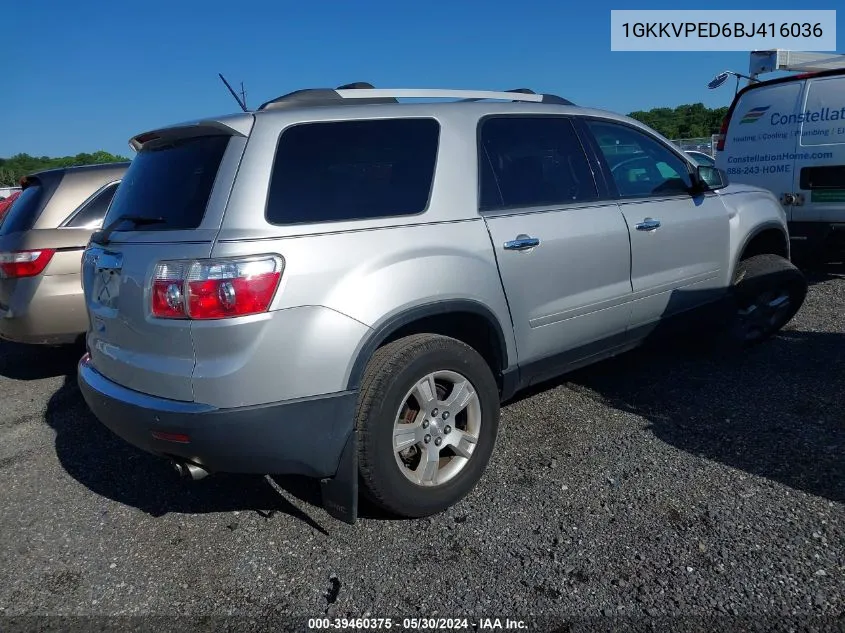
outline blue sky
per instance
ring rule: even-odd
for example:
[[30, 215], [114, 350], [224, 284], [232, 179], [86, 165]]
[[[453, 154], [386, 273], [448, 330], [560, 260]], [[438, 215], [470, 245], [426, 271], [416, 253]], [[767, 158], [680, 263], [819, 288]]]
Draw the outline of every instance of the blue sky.
[[[221, 71], [234, 85], [244, 81], [249, 107], [289, 91], [306, 87], [331, 87], [354, 81], [368, 81], [379, 87], [424, 87], [498, 89], [524, 87], [565, 96], [576, 103], [622, 112], [698, 102], [714, 107], [730, 103], [735, 80], [712, 92], [705, 84], [722, 69], [747, 72], [748, 53], [631, 53], [610, 51], [610, 9], [672, 9], [697, 7], [647, 0], [634, 4], [625, 2], [464, 0], [406, 3], [381, 0], [362, 1], [202, 3], [191, 0], [128, 2], [86, 0], [82, 3], [43, 3], [37, 17], [11, 14], [4, 18], [2, 86], [0, 105], [0, 157], [20, 153], [56, 156], [104, 150], [131, 156], [127, 141], [133, 134], [163, 125], [238, 109], [216, 74]], [[737, 6], [736, 2], [713, 0], [698, 6], [709, 9], [754, 9], [765, 22], [767, 9], [795, 9], [798, 3], [776, 0]], [[845, 9], [837, 14], [838, 52], [845, 52]], [[808, 9], [836, 9], [839, 0], [817, 0]]]

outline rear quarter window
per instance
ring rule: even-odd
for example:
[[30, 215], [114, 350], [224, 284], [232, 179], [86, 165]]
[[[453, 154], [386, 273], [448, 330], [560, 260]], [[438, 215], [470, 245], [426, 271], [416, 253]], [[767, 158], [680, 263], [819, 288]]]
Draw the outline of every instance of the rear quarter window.
[[99, 190], [76, 211], [63, 225], [69, 228], [95, 228], [101, 225], [103, 219], [119, 185], [119, 181], [107, 185]]
[[143, 226], [145, 231], [183, 229], [197, 229], [201, 224], [217, 173], [230, 138], [224, 135], [185, 138], [142, 148], [134, 158], [115, 193], [102, 225], [107, 226], [123, 215], [146, 218], [161, 218], [163, 223]]
[[420, 214], [427, 209], [434, 176], [440, 133], [439, 123], [433, 119], [387, 119], [298, 124], [281, 133], [277, 148], [267, 202], [266, 221], [276, 225], [328, 222]]

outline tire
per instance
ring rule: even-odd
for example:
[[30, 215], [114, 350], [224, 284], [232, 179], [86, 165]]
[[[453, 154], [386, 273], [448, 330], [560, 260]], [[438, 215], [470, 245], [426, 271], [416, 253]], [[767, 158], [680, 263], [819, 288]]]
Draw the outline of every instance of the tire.
[[804, 274], [787, 259], [773, 254], [761, 254], [739, 262], [733, 283], [733, 300], [734, 310], [728, 330], [732, 342], [745, 346], [755, 345], [772, 337], [791, 321], [803, 304], [807, 293], [808, 285]]
[[[499, 389], [490, 368], [484, 359], [472, 348], [458, 340], [434, 334], [415, 334], [387, 344], [377, 350], [368, 364], [363, 377], [357, 413], [359, 478], [364, 495], [384, 510], [403, 517], [416, 518], [437, 514], [454, 505], [473, 489], [484, 473], [495, 445], [500, 413]], [[443, 404], [461, 382], [459, 378], [466, 379], [476, 397], [472, 398], [469, 390], [461, 392], [469, 404], [455, 416], [462, 403], [451, 406]], [[431, 382], [416, 388], [425, 378], [435, 374], [436, 400], [429, 400], [427, 408], [418, 406], [432, 390]], [[428, 455], [441, 455], [436, 477], [430, 481], [434, 466], [422, 467]], [[394, 430], [398, 432], [406, 460], [394, 450]], [[414, 423], [400, 425], [398, 415], [404, 411], [404, 420]], [[425, 408], [429, 415], [414, 411]], [[474, 443], [469, 441], [472, 435], [478, 440]], [[453, 454], [456, 459], [445, 459]]]

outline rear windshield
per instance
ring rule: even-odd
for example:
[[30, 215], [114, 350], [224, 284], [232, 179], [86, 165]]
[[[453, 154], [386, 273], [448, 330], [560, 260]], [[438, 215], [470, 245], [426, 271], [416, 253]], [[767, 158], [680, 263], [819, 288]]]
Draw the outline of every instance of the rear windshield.
[[[102, 226], [108, 226], [122, 216], [163, 219], [162, 223], [144, 225], [142, 230], [196, 229], [201, 224], [217, 173], [230, 137], [221, 135], [196, 137], [182, 139], [148, 149], [144, 148], [135, 156], [115, 194]], [[135, 226], [130, 222], [118, 225], [117, 229], [130, 230]]]
[[38, 217], [44, 196], [44, 189], [40, 183], [26, 187], [0, 220], [0, 236], [30, 230], [33, 226]]

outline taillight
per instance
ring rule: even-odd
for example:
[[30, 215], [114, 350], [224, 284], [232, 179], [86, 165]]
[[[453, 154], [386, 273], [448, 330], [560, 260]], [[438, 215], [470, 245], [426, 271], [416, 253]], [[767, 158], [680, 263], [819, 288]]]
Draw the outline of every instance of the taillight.
[[726, 116], [723, 120], [720, 129], [720, 131], [717, 137], [716, 151], [724, 151], [725, 141], [729, 124], [730, 117]]
[[21, 278], [35, 276], [42, 273], [51, 260], [55, 252], [53, 249], [36, 250], [11, 252], [4, 252], [0, 253], [0, 272], [7, 278]]
[[185, 271], [190, 264], [183, 262], [164, 262], [157, 264], [153, 278], [152, 295], [152, 312], [153, 316], [165, 318], [187, 318], [186, 308], [184, 300], [184, 289]]
[[240, 259], [201, 260], [161, 262], [157, 265], [153, 276], [152, 293], [152, 315], [161, 318], [192, 319], [219, 319], [267, 312], [278, 288], [284, 265], [280, 257], [274, 255]]

